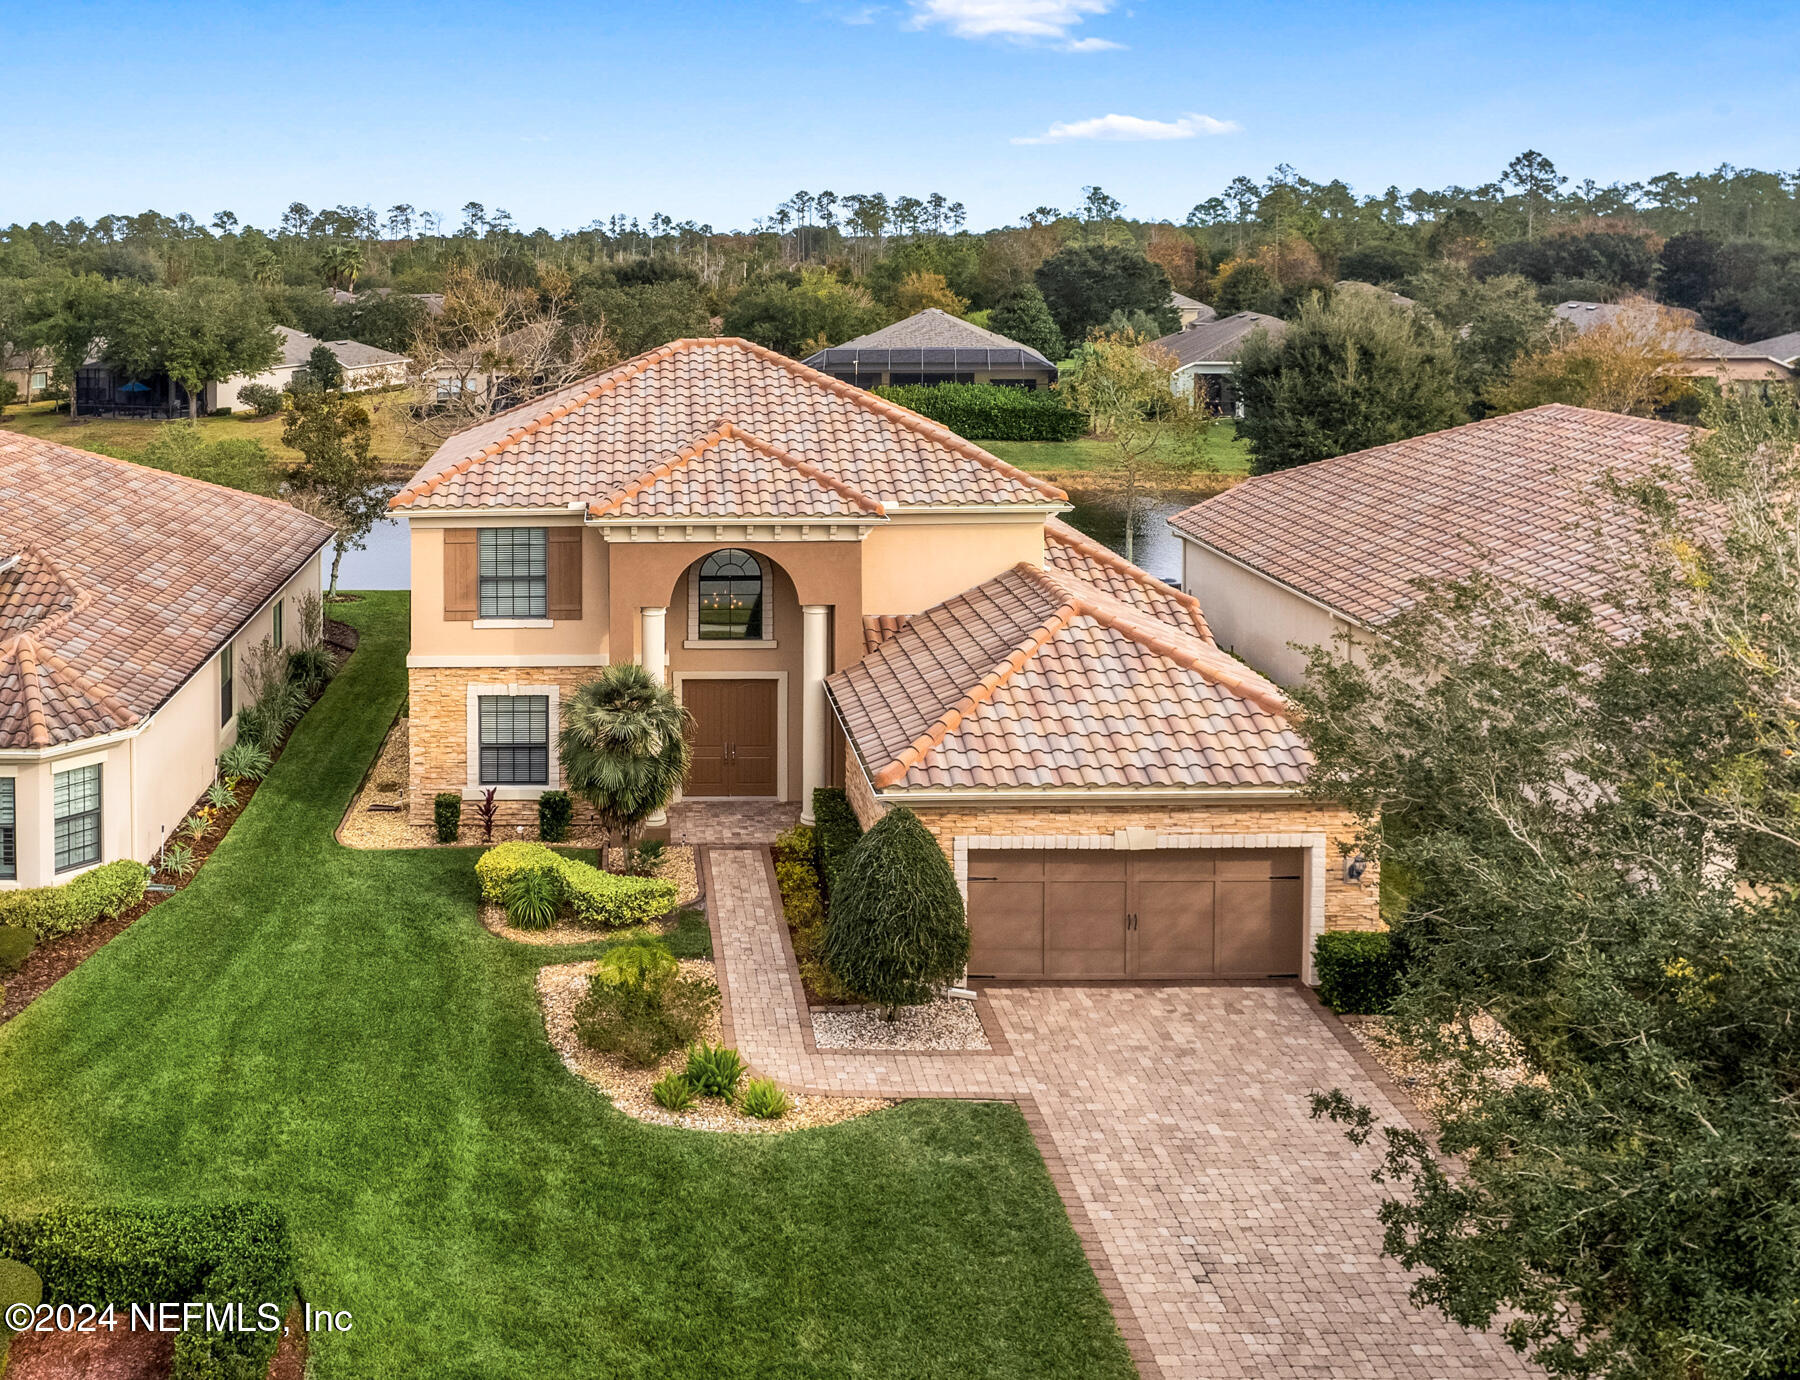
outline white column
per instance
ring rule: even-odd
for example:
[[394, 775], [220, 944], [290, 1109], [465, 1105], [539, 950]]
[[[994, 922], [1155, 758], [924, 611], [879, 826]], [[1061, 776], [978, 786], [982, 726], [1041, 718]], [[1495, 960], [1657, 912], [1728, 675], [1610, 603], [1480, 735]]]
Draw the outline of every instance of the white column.
[[667, 665], [666, 636], [666, 607], [642, 607], [640, 613], [641, 664], [659, 684], [665, 682]]
[[827, 784], [827, 710], [824, 683], [829, 670], [830, 605], [806, 605], [802, 607], [803, 621], [802, 678], [803, 712], [803, 744], [801, 821], [808, 824], [813, 823], [813, 790]]

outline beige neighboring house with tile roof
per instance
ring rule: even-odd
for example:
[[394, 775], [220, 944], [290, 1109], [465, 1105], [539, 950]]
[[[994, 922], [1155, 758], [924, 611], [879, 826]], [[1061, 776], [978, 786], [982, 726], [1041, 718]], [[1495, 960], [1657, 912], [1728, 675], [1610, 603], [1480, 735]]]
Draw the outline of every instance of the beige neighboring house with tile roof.
[[254, 376], [240, 375], [205, 387], [203, 406], [209, 412], [223, 408], [238, 409], [246, 406], [241, 400], [241, 388], [254, 384], [284, 389], [305, 366], [313, 350], [322, 344], [330, 348], [345, 373], [343, 391], [352, 392], [399, 386], [407, 381], [408, 359], [403, 355], [351, 340], [323, 341], [291, 327], [275, 326], [281, 348], [281, 359], [267, 372]]
[[213, 779], [216, 757], [236, 736], [235, 650], [294, 628], [302, 596], [320, 591], [321, 554], [333, 530], [283, 503], [21, 435], [0, 431], [0, 889], [56, 883], [96, 864], [127, 857], [148, 860]]
[[1230, 380], [1240, 349], [1251, 335], [1258, 332], [1278, 341], [1287, 327], [1281, 319], [1252, 311], [1247, 311], [1200, 322], [1152, 342], [1152, 347], [1174, 356], [1176, 364], [1171, 381], [1176, 396], [1199, 397], [1219, 416], [1242, 417], [1244, 411]]
[[1784, 339], [1741, 345], [1699, 329], [1699, 316], [1690, 310], [1665, 306], [1640, 298], [1629, 298], [1616, 304], [1569, 300], [1552, 308], [1553, 316], [1583, 334], [1601, 327], [1622, 326], [1644, 340], [1655, 340], [1680, 356], [1680, 364], [1671, 370], [1696, 377], [1711, 377], [1737, 383], [1794, 382], [1797, 377], [1794, 358], [1780, 355]]
[[747, 341], [679, 340], [451, 437], [392, 501], [412, 530], [411, 797], [415, 822], [428, 822], [434, 793], [497, 791], [503, 824], [534, 822], [537, 796], [563, 783], [556, 747], [563, 697], [610, 661], [640, 662], [668, 683], [691, 714], [687, 799], [791, 801], [809, 819], [814, 788], [841, 785], [866, 825], [898, 802], [914, 808], [946, 849], [970, 905], [974, 975], [1070, 978], [1261, 976], [1307, 972], [1312, 936], [1326, 926], [1376, 926], [1375, 891], [1341, 877], [1353, 826], [1345, 812], [1299, 795], [1310, 761], [1277, 688], [1215, 645], [1198, 603], [1062, 523], [1066, 495], [911, 411]]
[[1596, 536], [1608, 519], [1599, 484], [1607, 474], [1628, 479], [1686, 461], [1690, 427], [1554, 403], [1258, 477], [1176, 514], [1169, 523], [1183, 547], [1183, 588], [1199, 600], [1217, 642], [1283, 686], [1300, 683], [1306, 673], [1306, 655], [1291, 645], [1326, 646], [1371, 635], [1416, 599], [1420, 580], [1458, 579], [1479, 571], [1532, 582], [1549, 594], [1598, 602], [1603, 596], [1604, 569]]

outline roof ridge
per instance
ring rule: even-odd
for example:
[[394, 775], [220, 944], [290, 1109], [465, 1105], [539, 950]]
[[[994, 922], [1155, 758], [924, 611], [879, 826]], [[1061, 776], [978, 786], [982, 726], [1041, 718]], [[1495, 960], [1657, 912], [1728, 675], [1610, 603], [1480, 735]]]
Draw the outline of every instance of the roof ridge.
[[1165, 582], [1127, 560], [1096, 540], [1054, 516], [1045, 523], [1045, 532], [1050, 538], [1080, 551], [1085, 555], [1146, 587], [1173, 599], [1188, 610], [1207, 637], [1211, 637], [1210, 628], [1205, 619], [1203, 609], [1197, 598]]
[[1295, 710], [1273, 684], [1210, 643], [1201, 642], [1092, 588], [1074, 577], [1021, 566], [1039, 576], [1049, 588], [1059, 593], [1084, 614], [1126, 637], [1194, 671], [1267, 712], [1291, 719]]
[[751, 341], [738, 337], [719, 337], [692, 343], [736, 345], [798, 377], [805, 378], [875, 414], [896, 422], [995, 472], [1019, 482], [1059, 501], [1068, 500], [1065, 491], [991, 454], [945, 427], [911, 410]]
[[27, 742], [33, 748], [42, 748], [50, 746], [47, 716], [45, 712], [42, 689], [38, 676], [35, 640], [26, 632], [11, 643], [10, 650], [17, 662], [25, 706]]
[[[389, 500], [389, 508], [408, 506], [413, 500], [430, 494], [445, 481], [466, 472], [478, 463], [514, 446], [529, 435], [587, 405], [624, 382], [645, 372], [653, 362], [661, 362], [701, 342], [684, 338], [642, 353], [590, 378], [597, 380], [592, 387], [575, 398], [541, 413], [524, 426], [513, 429], [496, 441], [437, 472], [424, 481], [407, 485]], [[577, 380], [570, 388], [580, 387], [585, 380]], [[533, 403], [524, 403], [516, 411], [531, 407]]]
[[56, 651], [46, 648], [40, 650], [44, 664], [52, 671], [65, 675], [97, 704], [124, 726], [138, 721], [138, 715], [118, 700], [112, 694], [73, 663]]
[[[994, 693], [1016, 675], [1055, 634], [1066, 628], [1079, 611], [1075, 604], [1064, 600], [1039, 622], [1023, 640], [953, 706], [944, 712], [889, 763], [872, 776], [871, 783], [876, 790], [882, 790], [899, 782], [957, 729], [968, 715], [991, 699]], [[1022, 563], [1014, 569], [1029, 570], [1034, 568]]]
[[734, 423], [724, 420], [712, 431], [685, 447], [674, 457], [639, 476], [598, 503], [589, 506], [588, 515], [597, 517], [627, 501], [727, 441], [736, 440], [750, 449], [766, 456], [878, 516], [886, 517], [885, 505], [817, 465], [791, 453], [781, 446], [758, 437]]
[[701, 454], [715, 446], [730, 436], [730, 423], [724, 423], [677, 452], [673, 457], [651, 468], [611, 493], [605, 498], [589, 505], [587, 511], [589, 516], [598, 516], [611, 509], [621, 506], [627, 501], [690, 463]]

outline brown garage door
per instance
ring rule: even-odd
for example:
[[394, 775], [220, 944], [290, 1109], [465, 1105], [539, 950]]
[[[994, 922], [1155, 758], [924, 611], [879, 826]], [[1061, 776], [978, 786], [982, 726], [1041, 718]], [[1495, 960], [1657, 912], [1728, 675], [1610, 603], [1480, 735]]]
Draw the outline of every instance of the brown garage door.
[[1298, 974], [1302, 942], [1300, 850], [1205, 850], [971, 851], [969, 861], [970, 974], [1009, 978], [1139, 978], [1260, 977]]

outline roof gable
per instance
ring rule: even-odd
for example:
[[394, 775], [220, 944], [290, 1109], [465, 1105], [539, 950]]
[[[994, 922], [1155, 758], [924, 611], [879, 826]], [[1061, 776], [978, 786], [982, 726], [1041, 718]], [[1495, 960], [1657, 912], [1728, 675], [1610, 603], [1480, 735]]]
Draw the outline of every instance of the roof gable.
[[671, 456], [727, 424], [810, 463], [860, 494], [885, 505], [1040, 506], [1065, 499], [1063, 491], [1018, 469], [916, 413], [742, 339], [679, 340], [475, 426], [447, 440], [392, 502], [397, 509], [584, 506], [626, 487], [644, 473], [645, 456]]
[[615, 492], [589, 506], [589, 515], [596, 519], [731, 517], [854, 519], [885, 518], [884, 506], [814, 466], [727, 423]]

